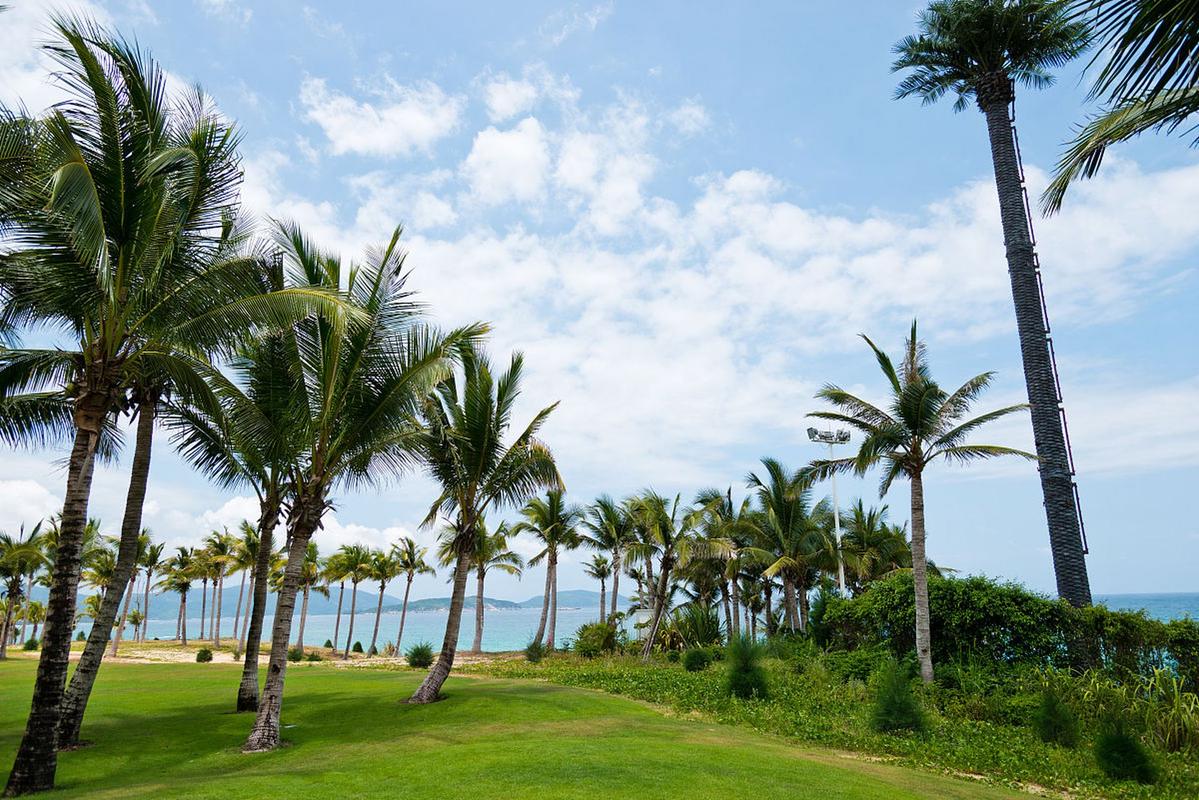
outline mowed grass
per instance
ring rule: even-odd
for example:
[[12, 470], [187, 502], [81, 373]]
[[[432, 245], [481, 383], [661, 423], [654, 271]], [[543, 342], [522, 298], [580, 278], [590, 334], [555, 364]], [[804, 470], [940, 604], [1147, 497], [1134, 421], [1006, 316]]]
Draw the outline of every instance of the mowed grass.
[[[1010, 798], [1018, 796], [1006, 790], [825, 752], [803, 751], [781, 740], [727, 726], [671, 717], [637, 702], [592, 691], [515, 680], [452, 678], [444, 701], [421, 707], [401, 703], [422, 677], [416, 672], [333, 668], [327, 665], [291, 665], [283, 714], [287, 747], [273, 753], [246, 755], [238, 751], [253, 718], [231, 712], [239, 670], [232, 666], [212, 664], [105, 664], [83, 730], [92, 746], [60, 755], [57, 798], [185, 797], [190, 798], [366, 797], [443, 798], [667, 798], [794, 797], [827, 799]], [[18, 657], [0, 665], [0, 758], [6, 771], [23, 729], [36, 663]]]

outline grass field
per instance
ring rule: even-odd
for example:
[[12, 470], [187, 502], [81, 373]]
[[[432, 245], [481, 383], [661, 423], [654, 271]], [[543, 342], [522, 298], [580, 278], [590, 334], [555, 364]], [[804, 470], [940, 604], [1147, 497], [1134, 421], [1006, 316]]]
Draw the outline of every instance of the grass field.
[[[781, 740], [730, 727], [671, 717], [637, 702], [591, 691], [514, 680], [455, 678], [448, 683], [446, 701], [424, 707], [400, 703], [418, 683], [418, 673], [295, 664], [289, 671], [284, 719], [287, 747], [271, 754], [243, 755], [238, 750], [252, 720], [231, 712], [238, 670], [221, 664], [106, 664], [98, 682], [83, 734], [94, 745], [61, 755], [57, 798], [185, 797], [190, 798], [368, 797], [441, 798], [724, 798], [755, 796], [900, 800], [904, 798], [1010, 798], [1019, 796], [1001, 789], [820, 751], [802, 751]], [[20, 657], [0, 664], [0, 745], [5, 771], [17, 745], [29, 702], [35, 661]]]

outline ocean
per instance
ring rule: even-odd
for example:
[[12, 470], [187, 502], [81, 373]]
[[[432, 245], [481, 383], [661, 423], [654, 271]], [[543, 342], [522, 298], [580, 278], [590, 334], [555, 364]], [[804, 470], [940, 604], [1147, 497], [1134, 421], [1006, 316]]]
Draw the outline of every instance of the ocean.
[[[540, 608], [504, 608], [486, 610], [483, 643], [484, 651], [506, 651], [523, 649], [533, 637], [540, 618]], [[1095, 601], [1119, 610], [1143, 610], [1150, 617], [1166, 621], [1187, 616], [1199, 620], [1199, 593], [1172, 593], [1168, 594], [1131, 594], [1097, 595]], [[409, 611], [405, 627], [403, 648], [424, 640], [439, 648], [444, 636], [447, 615], [446, 611]], [[573, 638], [575, 632], [582, 624], [596, 620], [597, 614], [594, 608], [558, 608], [556, 642]], [[320, 645], [333, 636], [336, 618], [333, 614], [309, 616], [305, 628], [305, 645]], [[354, 621], [354, 639], [368, 649], [375, 617], [372, 612], [356, 614]], [[379, 647], [395, 640], [400, 617], [398, 612], [383, 612], [380, 624]], [[168, 619], [150, 619], [148, 638], [172, 639], [175, 632], [175, 621]], [[474, 610], [468, 609], [464, 612], [458, 646], [466, 648], [472, 644], [474, 633]], [[348, 631], [349, 613], [342, 616], [339, 644], [344, 644]], [[221, 626], [223, 636], [232, 636], [233, 617], [225, 617]], [[189, 638], [195, 639], [199, 631], [199, 618], [188, 621]], [[271, 619], [269, 613], [265, 625], [268, 637]], [[292, 633], [294, 642], [299, 626], [294, 623]]]

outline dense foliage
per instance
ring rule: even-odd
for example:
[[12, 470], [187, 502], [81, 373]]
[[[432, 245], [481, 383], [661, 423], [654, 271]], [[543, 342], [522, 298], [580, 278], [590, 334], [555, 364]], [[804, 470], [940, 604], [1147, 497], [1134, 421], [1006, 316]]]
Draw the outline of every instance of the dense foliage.
[[923, 711], [912, 690], [912, 671], [908, 663], [891, 658], [881, 665], [873, 677], [873, 701], [871, 713], [871, 725], [876, 731], [889, 732], [905, 730], [917, 731], [926, 727]]
[[593, 658], [605, 654], [612, 654], [617, 649], [617, 631], [615, 625], [597, 622], [582, 625], [576, 632], [573, 647], [576, 653], [587, 658]]
[[429, 667], [433, 663], [434, 655], [431, 643], [427, 642], [421, 642], [410, 647], [405, 654], [405, 660], [410, 667], [421, 669]]
[[681, 660], [685, 669], [689, 672], [695, 672], [705, 670], [712, 663], [712, 657], [711, 652], [703, 648], [691, 648], [684, 652]]

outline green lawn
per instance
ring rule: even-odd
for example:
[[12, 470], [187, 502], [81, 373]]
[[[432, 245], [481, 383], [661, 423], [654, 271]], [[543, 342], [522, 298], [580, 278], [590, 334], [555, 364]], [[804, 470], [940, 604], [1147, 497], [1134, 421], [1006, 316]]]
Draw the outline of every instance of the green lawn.
[[[237, 751], [252, 719], [230, 712], [239, 670], [223, 664], [106, 664], [101, 674], [83, 732], [94, 746], [61, 755], [57, 798], [185, 797], [190, 798], [309, 797], [508, 798], [684, 798], [787, 797], [832, 800], [839, 798], [1011, 798], [1017, 796], [1004, 790], [825, 752], [801, 751], [784, 741], [727, 726], [671, 717], [637, 702], [597, 692], [515, 680], [456, 678], [447, 683], [447, 700], [426, 707], [401, 704], [420, 679], [417, 673], [292, 665], [283, 719], [289, 746], [272, 754], [244, 755]], [[0, 664], [0, 752], [7, 768], [27, 712], [35, 662], [20, 657]]]

